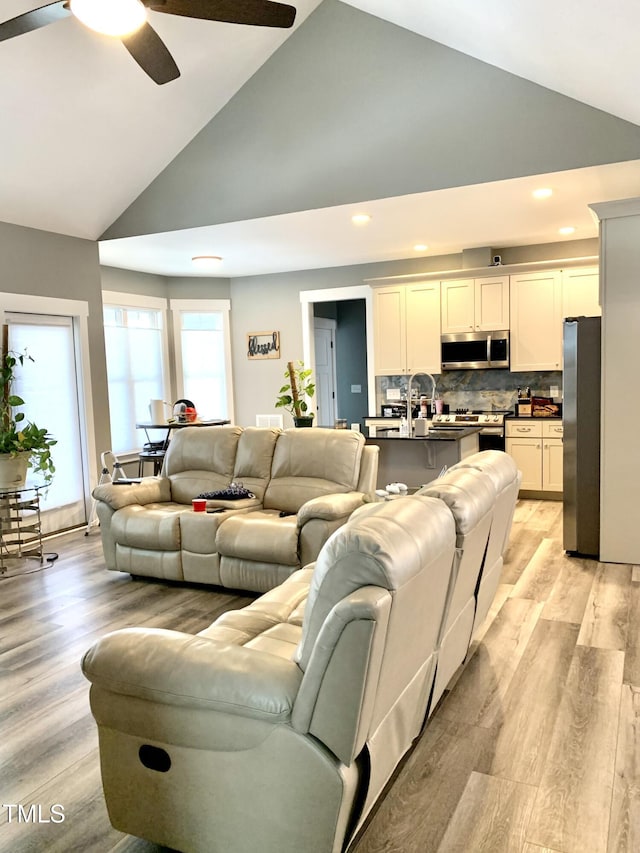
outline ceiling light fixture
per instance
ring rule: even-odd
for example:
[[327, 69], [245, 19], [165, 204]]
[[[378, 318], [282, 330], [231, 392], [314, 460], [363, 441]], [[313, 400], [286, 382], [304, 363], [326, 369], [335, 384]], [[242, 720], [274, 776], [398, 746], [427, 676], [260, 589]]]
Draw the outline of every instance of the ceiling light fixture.
[[140, 0], [70, 0], [70, 10], [82, 23], [91, 29], [105, 35], [121, 37], [136, 32], [147, 20], [147, 10]]
[[353, 215], [351, 220], [353, 224], [358, 225], [364, 225], [369, 223], [371, 219], [371, 216], [367, 214], [357, 214]]
[[194, 266], [200, 269], [209, 270], [217, 268], [222, 262], [222, 257], [210, 255], [200, 255], [192, 257], [192, 262]]
[[543, 199], [548, 198], [553, 195], [553, 190], [550, 188], [538, 188], [532, 192], [533, 197], [539, 199]]
[[417, 244], [413, 246], [414, 250], [414, 251], [421, 252], [428, 250], [428, 246], [424, 244]]
[[570, 235], [574, 233], [575, 233], [575, 227], [571, 226], [566, 226], [559, 229], [559, 233], [563, 235]]

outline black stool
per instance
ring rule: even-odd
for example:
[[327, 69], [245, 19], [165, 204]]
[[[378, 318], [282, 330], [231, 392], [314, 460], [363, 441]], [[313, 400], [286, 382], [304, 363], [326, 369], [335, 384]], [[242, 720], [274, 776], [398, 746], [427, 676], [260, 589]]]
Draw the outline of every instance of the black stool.
[[145, 462], [153, 462], [153, 476], [159, 475], [161, 470], [166, 451], [166, 447], [164, 442], [148, 442], [143, 445], [142, 450], [139, 455], [138, 478], [143, 476]]

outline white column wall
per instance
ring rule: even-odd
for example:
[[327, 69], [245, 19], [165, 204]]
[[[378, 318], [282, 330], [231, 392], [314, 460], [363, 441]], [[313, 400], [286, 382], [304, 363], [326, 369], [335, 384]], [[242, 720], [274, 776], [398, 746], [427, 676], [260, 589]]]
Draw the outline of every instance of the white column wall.
[[640, 360], [640, 199], [631, 199], [591, 206], [600, 219], [600, 268], [602, 312], [601, 521], [600, 560], [607, 562], [640, 564], [640, 528], [638, 512], [638, 490], [640, 486], [640, 453], [638, 449], [638, 424], [640, 420], [640, 395], [638, 385], [638, 367]]

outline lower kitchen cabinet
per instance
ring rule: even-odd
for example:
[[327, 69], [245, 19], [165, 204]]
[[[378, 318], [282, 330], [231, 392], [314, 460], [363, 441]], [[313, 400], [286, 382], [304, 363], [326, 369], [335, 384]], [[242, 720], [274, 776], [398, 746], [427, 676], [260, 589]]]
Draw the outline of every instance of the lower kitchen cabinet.
[[562, 440], [563, 426], [559, 420], [545, 421], [534, 419], [520, 419], [506, 421], [506, 451], [513, 457], [522, 473], [521, 491], [538, 491], [561, 492], [563, 488], [563, 453]]

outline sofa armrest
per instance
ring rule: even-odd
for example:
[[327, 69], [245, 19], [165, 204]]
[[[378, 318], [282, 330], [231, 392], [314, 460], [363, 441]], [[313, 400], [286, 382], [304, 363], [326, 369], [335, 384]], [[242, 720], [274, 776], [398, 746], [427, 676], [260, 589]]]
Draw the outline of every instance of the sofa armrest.
[[92, 494], [95, 499], [108, 504], [112, 509], [116, 510], [129, 505], [136, 504], [145, 505], [150, 503], [167, 502], [171, 501], [171, 484], [169, 478], [155, 477], [144, 478], [138, 483], [134, 482], [126, 486], [117, 486], [111, 483], [96, 486]]
[[301, 527], [310, 520], [315, 518], [330, 521], [349, 517], [353, 511], [364, 503], [365, 495], [360, 492], [348, 492], [327, 495], [314, 498], [304, 503], [300, 508], [297, 514], [298, 526]]
[[199, 708], [272, 722], [289, 721], [303, 673], [295, 662], [258, 650], [220, 642], [203, 637], [162, 629], [129, 628], [110, 633], [103, 637], [83, 656], [82, 667], [85, 678], [103, 690], [165, 704]]

